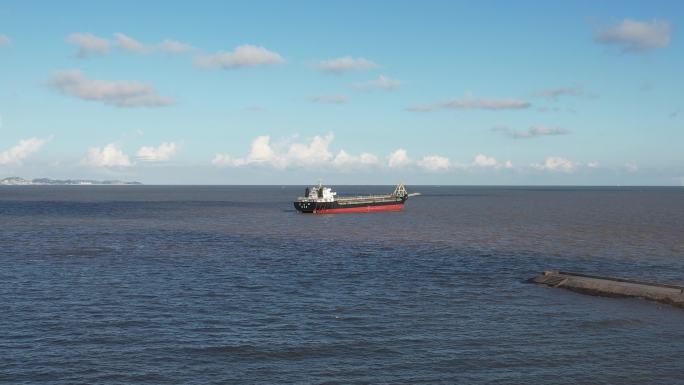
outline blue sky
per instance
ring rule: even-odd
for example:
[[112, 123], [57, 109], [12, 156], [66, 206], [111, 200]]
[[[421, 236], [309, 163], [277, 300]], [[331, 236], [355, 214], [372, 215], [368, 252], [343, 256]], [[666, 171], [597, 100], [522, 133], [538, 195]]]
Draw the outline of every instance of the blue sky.
[[319, 2], [308, 1], [192, 2], [133, 1], [63, 2], [0, 1], [0, 177], [8, 176], [137, 180], [153, 184], [306, 184], [322, 179], [328, 183], [389, 184], [402, 180], [412, 184], [684, 185], [684, 108], [683, 85], [684, 51], [678, 30], [684, 14], [683, 2], [429, 1]]

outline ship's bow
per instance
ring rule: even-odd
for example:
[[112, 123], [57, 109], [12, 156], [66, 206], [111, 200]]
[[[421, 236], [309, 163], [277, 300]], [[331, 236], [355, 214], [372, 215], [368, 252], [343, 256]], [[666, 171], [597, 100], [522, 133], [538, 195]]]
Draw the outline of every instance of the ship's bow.
[[295, 201], [294, 204], [295, 209], [300, 212], [305, 213], [313, 213], [316, 207], [316, 206], [315, 202], [299, 201]]

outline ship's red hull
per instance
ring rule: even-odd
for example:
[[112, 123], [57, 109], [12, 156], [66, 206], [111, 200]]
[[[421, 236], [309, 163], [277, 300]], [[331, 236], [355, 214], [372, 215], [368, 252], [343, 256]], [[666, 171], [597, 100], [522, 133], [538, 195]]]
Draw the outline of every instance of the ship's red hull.
[[315, 214], [327, 214], [350, 213], [367, 213], [372, 212], [395, 211], [399, 211], [403, 209], [405, 203], [400, 203], [394, 204], [376, 205], [360, 206], [341, 208], [317, 209], [312, 212]]

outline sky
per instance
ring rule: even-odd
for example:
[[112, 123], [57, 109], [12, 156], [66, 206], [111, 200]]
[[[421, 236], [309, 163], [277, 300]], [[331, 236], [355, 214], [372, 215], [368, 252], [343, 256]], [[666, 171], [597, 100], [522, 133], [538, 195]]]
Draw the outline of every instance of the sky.
[[684, 1], [260, 1], [238, 2], [200, 1], [69, 1], [49, 2], [0, 0], [0, 176], [136, 180], [148, 184], [312, 184], [320, 179], [329, 184], [381, 184], [498, 185], [684, 185], [684, 47], [680, 31], [684, 18]]

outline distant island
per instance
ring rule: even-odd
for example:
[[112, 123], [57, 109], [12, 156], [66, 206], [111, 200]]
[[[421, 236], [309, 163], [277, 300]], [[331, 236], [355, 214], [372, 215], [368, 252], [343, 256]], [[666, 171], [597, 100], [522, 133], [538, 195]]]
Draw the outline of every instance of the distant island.
[[102, 181], [83, 179], [67, 179], [65, 180], [46, 178], [25, 179], [20, 177], [8, 177], [0, 180], [0, 185], [142, 185], [142, 183], [133, 181], [131, 182], [116, 180], [106, 180]]

